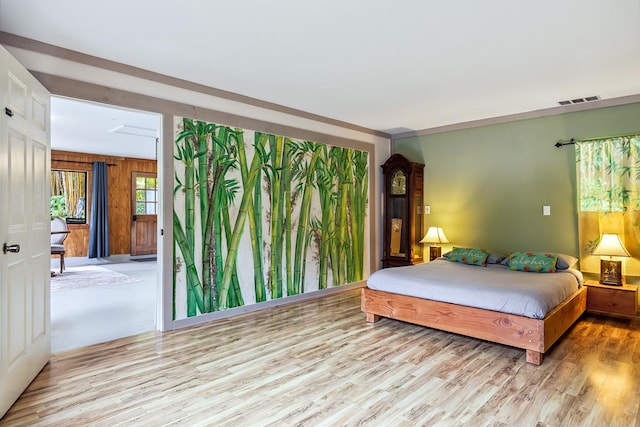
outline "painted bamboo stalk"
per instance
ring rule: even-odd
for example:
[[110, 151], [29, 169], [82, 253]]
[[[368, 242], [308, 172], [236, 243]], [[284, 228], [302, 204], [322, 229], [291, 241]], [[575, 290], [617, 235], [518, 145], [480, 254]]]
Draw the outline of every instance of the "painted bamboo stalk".
[[[208, 156], [210, 135], [212, 125], [214, 130], [216, 126], [187, 118], [183, 118], [183, 130], [178, 136], [178, 141], [183, 140], [185, 145], [189, 146], [193, 152], [193, 169], [185, 170], [185, 187], [190, 189], [185, 195], [187, 235], [191, 246], [195, 252], [195, 234], [195, 211], [192, 215], [190, 211], [195, 210], [195, 200], [196, 188], [198, 193], [201, 237], [201, 260], [202, 266], [201, 271], [202, 277], [204, 313], [212, 311], [211, 300], [211, 285], [209, 247], [205, 244], [207, 237], [206, 223], [209, 212], [209, 185], [210, 165]], [[192, 175], [194, 184], [190, 184]], [[191, 188], [193, 186], [193, 194]]]
[[[340, 192], [341, 188], [339, 184], [340, 174], [340, 162], [342, 151], [341, 147], [331, 147], [329, 150], [327, 170], [329, 177], [328, 186], [333, 197], [328, 198], [326, 208], [328, 212], [323, 212], [323, 226], [328, 227], [330, 237], [328, 238], [329, 248], [329, 264], [332, 274], [332, 280], [334, 285], [340, 282], [341, 259], [340, 255], [342, 243], [339, 238], [339, 232], [336, 217], [338, 202], [341, 198]], [[327, 218], [326, 223], [324, 223], [324, 218], [325, 214]]]
[[[283, 212], [284, 216], [283, 220], [284, 250], [285, 278], [286, 282], [287, 296], [296, 294], [293, 287], [293, 267], [292, 244], [292, 214], [295, 196], [291, 191], [292, 183], [292, 171], [291, 158], [292, 142], [289, 138], [285, 138], [284, 145], [282, 163], [281, 195], [283, 203]], [[279, 236], [282, 240], [282, 235]]]
[[254, 257], [254, 281], [256, 302], [261, 302], [266, 301], [267, 297], [264, 274], [263, 243], [263, 228], [262, 219], [263, 215], [262, 192], [262, 181], [263, 177], [262, 170], [258, 170], [256, 181], [254, 186], [253, 207], [250, 214], [252, 216], [255, 227], [254, 237], [251, 238]]
[[177, 250], [177, 246], [175, 237], [172, 242], [173, 251], [172, 274], [172, 320], [176, 320], [176, 314], [177, 282], [177, 261], [176, 256]]
[[269, 281], [271, 288], [271, 295], [272, 299], [280, 298], [283, 296], [282, 287], [282, 253], [283, 201], [283, 188], [281, 183], [284, 148], [284, 137], [270, 135], [269, 140], [271, 164], [275, 172], [271, 177], [271, 234], [270, 239], [271, 247], [269, 277]]
[[227, 244], [228, 250], [223, 271], [223, 277], [218, 297], [218, 301], [220, 309], [227, 308], [229, 288], [231, 283], [233, 269], [232, 268], [235, 264], [237, 258], [240, 239], [242, 235], [246, 218], [248, 214], [248, 207], [252, 197], [252, 191], [245, 191], [253, 188], [259, 172], [264, 165], [264, 160], [267, 155], [256, 146], [256, 150], [247, 177], [241, 201], [231, 237]]
[[[174, 191], [174, 195], [181, 188], [185, 194], [185, 226], [184, 230], [174, 209], [174, 238], [183, 237], [183, 241], [178, 242], [180, 250], [186, 263], [187, 258], [193, 260], [195, 252], [194, 241], [194, 219], [195, 215], [194, 208], [195, 201], [194, 182], [195, 175], [194, 173], [193, 162], [195, 154], [192, 144], [187, 139], [187, 135], [183, 131], [178, 137], [175, 142], [178, 154], [174, 154], [174, 158], [183, 162], [185, 170], [182, 182], [176, 174], [175, 179], [178, 184]], [[202, 313], [204, 309], [202, 298], [194, 291], [198, 286], [202, 291], [202, 286], [196, 270], [196, 274], [193, 276], [187, 267], [187, 316], [195, 316], [198, 308]], [[197, 283], [192, 280], [197, 279]], [[179, 145], [182, 140], [183, 144]]]
[[[222, 220], [225, 238], [228, 243], [231, 239], [232, 227], [229, 212], [229, 206], [232, 202], [238, 190], [238, 184], [236, 180], [226, 180], [224, 184], [224, 197], [222, 198], [223, 206], [221, 210]], [[234, 263], [233, 267], [231, 285], [229, 293], [228, 304], [228, 308], [243, 306], [244, 302], [239, 282], [237, 271], [237, 263]], [[248, 218], [252, 218], [250, 214]]]
[[[262, 302], [266, 301], [266, 292], [264, 280], [262, 253], [262, 231], [260, 178], [261, 174], [259, 169], [257, 173], [256, 182], [253, 188], [247, 187], [248, 174], [248, 170], [243, 131], [237, 128], [234, 133], [237, 149], [241, 175], [244, 191], [254, 191], [254, 197], [248, 203], [250, 234], [251, 241], [254, 272], [254, 285], [256, 302]], [[266, 139], [266, 135], [255, 131], [255, 145], [264, 147]], [[226, 241], [230, 241], [229, 236]]]
[[[301, 294], [305, 293], [306, 273], [306, 268], [308, 256], [308, 249], [312, 242], [314, 238], [315, 234], [313, 228], [309, 225], [307, 228], [307, 232], [304, 245], [304, 250], [302, 256], [302, 269], [300, 273], [300, 277], [299, 292]], [[309, 224], [311, 221], [309, 218]]]
[[355, 151], [353, 158], [354, 175], [351, 198], [353, 214], [351, 215], [352, 223], [351, 229], [354, 236], [352, 240], [353, 244], [353, 256], [355, 264], [354, 275], [350, 281], [355, 281], [362, 280], [363, 276], [364, 260], [364, 243], [366, 212], [366, 207], [368, 203], [368, 153], [360, 151]]
[[196, 316], [195, 307], [203, 314], [204, 310], [203, 298], [204, 296], [202, 285], [200, 281], [193, 257], [193, 253], [179, 219], [175, 211], [173, 212], [173, 228], [175, 241], [178, 246], [183, 257], [186, 274], [187, 282], [188, 299], [191, 298], [194, 308], [188, 304], [188, 316]]
[[[223, 254], [223, 225], [222, 220], [224, 211], [229, 209], [225, 200], [227, 181], [225, 177], [229, 170], [237, 167], [236, 151], [231, 142], [232, 131], [229, 127], [219, 126], [217, 134], [212, 134], [212, 145], [209, 156], [213, 165], [212, 170], [212, 182], [209, 197], [209, 213], [207, 219], [205, 245], [207, 249], [206, 253], [210, 261], [211, 293], [211, 307], [213, 311], [219, 309], [219, 291], [223, 276], [224, 259]], [[232, 180], [228, 182], [236, 182]]]
[[318, 285], [319, 289], [325, 289], [328, 285], [328, 272], [330, 265], [331, 242], [334, 234], [334, 227], [332, 203], [332, 179], [329, 170], [330, 159], [327, 146], [323, 145], [320, 150], [319, 157], [319, 164], [316, 170], [316, 178], [315, 183], [317, 187], [320, 201], [320, 218], [316, 221], [315, 228], [318, 234], [319, 250], [319, 256]]
[[214, 304], [218, 310], [220, 307], [219, 295], [224, 273], [224, 264], [222, 238], [222, 212], [225, 206], [223, 199], [223, 194], [224, 190], [221, 185], [217, 185], [213, 191], [215, 195], [212, 199], [212, 210], [210, 214], [210, 223], [212, 226], [211, 234], [209, 236], [209, 240], [212, 250], [212, 278], [214, 282], [212, 286], [215, 290], [216, 298]]
[[189, 153], [185, 158], [185, 174], [184, 179], [185, 201], [185, 211], [184, 215], [185, 219], [185, 234], [189, 248], [194, 248], [195, 232], [195, 179], [194, 158], [195, 154], [192, 145], [185, 141], [185, 150]]
[[214, 311], [214, 307], [212, 265], [211, 267], [212, 259], [211, 246], [205, 243], [208, 241], [210, 230], [206, 227], [209, 224], [208, 217], [211, 213], [210, 198], [210, 194], [213, 190], [215, 183], [210, 182], [211, 176], [212, 162], [209, 155], [209, 150], [215, 150], [214, 144], [210, 144], [212, 139], [211, 135], [216, 129], [216, 125], [197, 121], [194, 131], [193, 137], [197, 146], [197, 151], [196, 158], [198, 165], [197, 174], [200, 208], [200, 224], [202, 248], [201, 257], [202, 269], [201, 267], [202, 280], [204, 291], [204, 306], [205, 312], [209, 312]]
[[[295, 293], [300, 293], [304, 292], [304, 272], [306, 264], [306, 255], [309, 243], [310, 217], [310, 213], [313, 189], [315, 171], [320, 152], [320, 145], [305, 141], [302, 149], [311, 153], [311, 158], [306, 166], [301, 169], [299, 182], [302, 189], [302, 197], [298, 222], [298, 227], [296, 235], [294, 266], [294, 287]], [[302, 161], [297, 163], [302, 165]]]
[[339, 272], [336, 278], [334, 275], [334, 285], [341, 285], [347, 282], [347, 271], [351, 264], [346, 248], [349, 243], [347, 239], [348, 233], [348, 203], [349, 187], [351, 183], [351, 150], [342, 147], [339, 151], [337, 167], [335, 170], [338, 178], [337, 182], [338, 190], [336, 209], [336, 224], [337, 236], [336, 253], [337, 265], [335, 270]]

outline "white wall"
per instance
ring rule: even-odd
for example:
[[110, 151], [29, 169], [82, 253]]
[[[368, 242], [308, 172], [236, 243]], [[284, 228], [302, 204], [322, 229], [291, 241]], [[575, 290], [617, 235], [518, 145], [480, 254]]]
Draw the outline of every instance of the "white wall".
[[[315, 120], [311, 114], [307, 116], [273, 110], [228, 99], [193, 90], [187, 85], [178, 86], [165, 83], [172, 80], [161, 78], [166, 76], [157, 75], [159, 79], [151, 80], [153, 73], [143, 71], [130, 73], [129, 68], [78, 53], [71, 55], [66, 51], [49, 46], [38, 51], [9, 46], [5, 46], [9, 52], [21, 62], [30, 71], [89, 84], [89, 88], [93, 85], [167, 101], [152, 105], [126, 106], [143, 110], [167, 114], [172, 105], [192, 106], [194, 112], [191, 117], [198, 119], [198, 113], [207, 110], [232, 118], [239, 118], [260, 121], [260, 126], [253, 127], [263, 131], [304, 138], [305, 130], [326, 136], [321, 142], [330, 142], [341, 141], [338, 145], [361, 147], [363, 143], [372, 146], [373, 160], [370, 167], [372, 194], [372, 222], [371, 251], [375, 260], [372, 264], [374, 270], [381, 266], [380, 261], [382, 257], [382, 224], [381, 217], [382, 185], [381, 166], [390, 154], [390, 139], [356, 126], [342, 126], [334, 120]], [[64, 94], [52, 91], [54, 95], [61, 95], [96, 101], [85, 97], [86, 86], [76, 91], [73, 87], [67, 87]], [[164, 138], [161, 152], [169, 153], [173, 143], [172, 138]], [[159, 228], [170, 229], [171, 217], [165, 214], [168, 224], [164, 218], [159, 219]], [[159, 315], [161, 329], [167, 329], [166, 313]], [[159, 175], [168, 163], [159, 158]], [[137, 101], [133, 99], [128, 101], [135, 105]], [[185, 112], [173, 111], [173, 115]], [[170, 274], [170, 265], [165, 265]]]

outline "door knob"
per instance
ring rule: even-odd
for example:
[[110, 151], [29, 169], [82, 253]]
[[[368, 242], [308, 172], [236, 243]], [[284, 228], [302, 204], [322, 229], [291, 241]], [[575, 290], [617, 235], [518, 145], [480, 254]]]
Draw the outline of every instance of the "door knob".
[[3, 246], [3, 253], [6, 254], [9, 252], [14, 253], [18, 253], [20, 250], [20, 245], [18, 244], [9, 245], [6, 243], [4, 243]]

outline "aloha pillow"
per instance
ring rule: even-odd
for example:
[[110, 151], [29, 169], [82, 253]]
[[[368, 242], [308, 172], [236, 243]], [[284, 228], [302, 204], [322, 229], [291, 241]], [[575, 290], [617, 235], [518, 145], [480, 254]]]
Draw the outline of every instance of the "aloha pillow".
[[[499, 264], [503, 263], [503, 261], [507, 260], [508, 262], [508, 256], [506, 256], [502, 254], [494, 252], [489, 252], [488, 259], [487, 257], [486, 263], [489, 264]], [[452, 251], [448, 251], [442, 255], [444, 258], [448, 258]], [[487, 251], [483, 249], [485, 252]], [[507, 265], [506, 263], [503, 265]]]
[[[556, 268], [558, 270], [564, 270], [572, 267], [579, 261], [578, 258], [572, 256], [567, 254], [560, 253], [556, 253], [553, 255], [557, 255], [557, 259]], [[506, 257], [499, 263], [508, 267], [510, 258]], [[490, 263], [491, 256], [487, 262]]]
[[449, 261], [465, 263], [465, 264], [474, 265], [486, 266], [487, 260], [489, 256], [489, 252], [482, 249], [468, 248], [464, 248], [454, 247], [452, 251], [448, 253], [448, 259]]
[[557, 268], [556, 266], [558, 257], [556, 254], [549, 253], [533, 252], [515, 252], [510, 255], [509, 260], [509, 266], [510, 270], [517, 271], [551, 273], [556, 272]]

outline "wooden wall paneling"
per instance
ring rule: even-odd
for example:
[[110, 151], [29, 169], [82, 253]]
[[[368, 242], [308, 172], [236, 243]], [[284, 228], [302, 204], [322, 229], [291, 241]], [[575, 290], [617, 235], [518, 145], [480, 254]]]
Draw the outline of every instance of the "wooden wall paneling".
[[[157, 165], [155, 160], [141, 159], [68, 152], [52, 150], [52, 169], [60, 169], [84, 171], [88, 171], [87, 182], [87, 222], [90, 217], [92, 180], [91, 173], [93, 161], [104, 161], [110, 165], [107, 170], [109, 191], [109, 208], [110, 250], [112, 255], [125, 254], [130, 253], [131, 189], [131, 175], [132, 171], [157, 173]], [[89, 228], [88, 224], [69, 224], [71, 232], [65, 242], [68, 257], [88, 256]]]
[[[129, 253], [129, 226], [131, 211], [129, 206], [130, 194], [130, 167], [121, 159], [116, 159], [113, 163], [117, 165], [107, 168], [108, 186], [109, 210], [109, 226], [110, 248], [112, 254], [120, 254]], [[127, 250], [123, 250], [126, 246]]]

